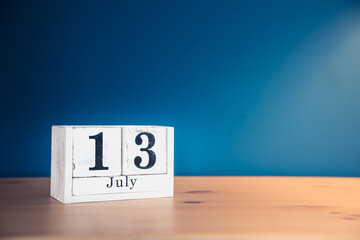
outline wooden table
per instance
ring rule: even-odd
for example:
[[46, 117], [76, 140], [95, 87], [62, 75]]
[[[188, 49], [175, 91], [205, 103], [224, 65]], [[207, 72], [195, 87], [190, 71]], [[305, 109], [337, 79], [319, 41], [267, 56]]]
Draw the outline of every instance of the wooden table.
[[347, 240], [360, 239], [360, 178], [284, 177], [175, 177], [175, 198], [170, 198], [73, 204], [65, 205], [49, 196], [49, 178], [24, 178], [0, 179], [0, 238], [39, 239], [74, 239], [207, 239], [257, 239], [332, 239]]

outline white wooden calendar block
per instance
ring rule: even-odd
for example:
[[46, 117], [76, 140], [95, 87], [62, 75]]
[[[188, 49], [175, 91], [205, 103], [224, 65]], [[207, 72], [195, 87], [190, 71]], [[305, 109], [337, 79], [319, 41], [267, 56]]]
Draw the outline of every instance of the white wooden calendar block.
[[[73, 177], [85, 177], [108, 176], [113, 176], [121, 174], [121, 128], [86, 128], [88, 127], [78, 128], [74, 128], [73, 133]], [[95, 167], [96, 159], [96, 151], [102, 151], [102, 161], [103, 169], [92, 170], [91, 168]], [[96, 144], [98, 144], [102, 142], [101, 149], [96, 149]]]
[[[166, 130], [165, 128], [147, 127], [124, 127], [123, 130], [124, 147], [123, 152], [124, 159], [123, 162], [123, 175], [154, 174], [167, 174], [167, 155], [166, 146], [167, 148]], [[156, 162], [152, 161], [156, 158]], [[147, 150], [145, 149], [150, 148]]]
[[134, 199], [144, 198], [173, 197], [173, 181], [174, 129], [170, 127], [150, 126], [52, 126], [51, 175], [51, 196], [64, 203]]

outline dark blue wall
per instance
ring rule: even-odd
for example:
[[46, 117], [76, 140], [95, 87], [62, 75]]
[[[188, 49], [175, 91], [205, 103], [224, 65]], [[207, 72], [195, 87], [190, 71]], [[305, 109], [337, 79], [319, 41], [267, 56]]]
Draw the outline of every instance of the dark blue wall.
[[0, 17], [1, 139], [0, 176], [50, 176], [50, 147], [51, 125], [72, 124], [140, 124], [168, 125], [176, 127], [175, 174], [180, 175], [293, 175], [360, 176], [360, 1], [169, 1], [1, 1]]

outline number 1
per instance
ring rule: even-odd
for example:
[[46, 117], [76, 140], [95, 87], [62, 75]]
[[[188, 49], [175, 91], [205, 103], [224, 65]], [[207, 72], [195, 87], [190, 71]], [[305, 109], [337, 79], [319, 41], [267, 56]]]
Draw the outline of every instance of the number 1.
[[108, 170], [108, 167], [104, 167], [103, 164], [103, 132], [101, 132], [98, 134], [93, 136], [89, 136], [89, 139], [94, 139], [95, 141], [95, 165], [94, 167], [90, 167], [89, 170]]

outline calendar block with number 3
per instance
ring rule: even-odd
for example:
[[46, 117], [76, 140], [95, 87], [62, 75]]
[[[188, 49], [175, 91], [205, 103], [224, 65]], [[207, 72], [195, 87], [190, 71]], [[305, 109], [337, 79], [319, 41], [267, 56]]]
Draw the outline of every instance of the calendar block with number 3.
[[52, 126], [51, 174], [51, 196], [64, 203], [134, 199], [146, 198], [173, 197], [174, 139], [174, 129], [170, 127], [150, 126]]

